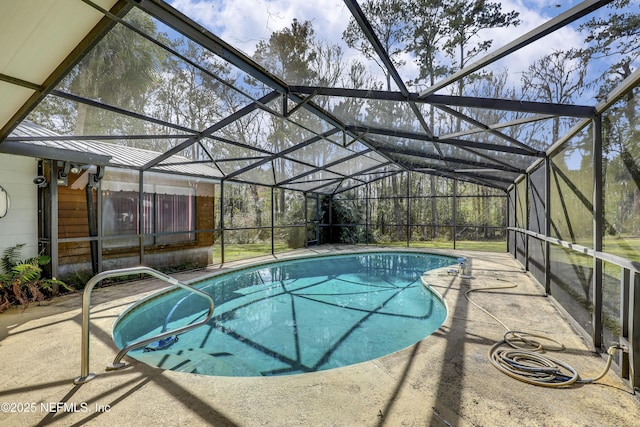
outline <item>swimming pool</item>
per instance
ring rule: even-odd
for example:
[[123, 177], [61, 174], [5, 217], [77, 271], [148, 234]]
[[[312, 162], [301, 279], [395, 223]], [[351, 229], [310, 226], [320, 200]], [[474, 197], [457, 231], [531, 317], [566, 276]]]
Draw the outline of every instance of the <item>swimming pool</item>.
[[[220, 275], [194, 285], [212, 296], [216, 306], [213, 318], [205, 325], [180, 335], [177, 341], [154, 343], [149, 348], [131, 351], [128, 355], [143, 362], [165, 369], [209, 375], [232, 376], [262, 376], [295, 374], [330, 369], [374, 359], [410, 346], [436, 331], [446, 318], [446, 307], [438, 295], [422, 284], [421, 277], [426, 271], [455, 264], [455, 257], [409, 252], [370, 252], [359, 254], [323, 256], [265, 264]], [[207, 310], [206, 302], [184, 290], [176, 289], [169, 292], [162, 292], [138, 303], [121, 315], [114, 325], [113, 338], [119, 349], [140, 339], [195, 322], [203, 318]]]

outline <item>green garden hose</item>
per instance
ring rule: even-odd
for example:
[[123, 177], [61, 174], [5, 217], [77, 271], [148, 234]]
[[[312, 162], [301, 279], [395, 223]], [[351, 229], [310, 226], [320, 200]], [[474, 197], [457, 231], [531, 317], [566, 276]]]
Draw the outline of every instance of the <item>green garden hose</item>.
[[[620, 345], [613, 345], [607, 349], [608, 357], [604, 370], [596, 378], [582, 379], [574, 368], [562, 361], [540, 353], [545, 350], [552, 351], [559, 351], [564, 350], [565, 346], [547, 336], [512, 330], [499, 319], [484, 308], [477, 304], [468, 297], [471, 292], [513, 288], [518, 287], [515, 283], [499, 278], [494, 279], [509, 283], [508, 285], [471, 289], [465, 292], [465, 298], [472, 304], [501, 324], [506, 330], [502, 340], [494, 344], [488, 351], [488, 357], [491, 363], [499, 370], [509, 376], [523, 382], [544, 387], [568, 387], [574, 384], [582, 384], [596, 382], [605, 376], [609, 369], [616, 351], [620, 349]], [[554, 344], [550, 346], [541, 344], [540, 340]]]

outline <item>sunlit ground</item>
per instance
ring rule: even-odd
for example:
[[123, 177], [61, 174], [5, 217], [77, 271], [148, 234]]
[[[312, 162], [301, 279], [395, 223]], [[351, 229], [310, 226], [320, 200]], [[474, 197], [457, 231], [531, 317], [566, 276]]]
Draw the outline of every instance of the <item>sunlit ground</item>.
[[[640, 262], [640, 237], [605, 237], [603, 244], [604, 251], [633, 261]], [[245, 244], [225, 244], [225, 262], [228, 262], [271, 254], [271, 242], [266, 242]], [[506, 252], [507, 248], [506, 241], [486, 241], [456, 240], [455, 249], [494, 252]], [[409, 247], [414, 248], [437, 249], [454, 249], [453, 241], [441, 239], [428, 241], [411, 241]], [[380, 241], [375, 243], [380, 246], [407, 247], [407, 241]], [[274, 249], [276, 253], [292, 249], [284, 242], [274, 242]], [[214, 263], [219, 263], [221, 259], [221, 250], [220, 245], [216, 245], [214, 252]], [[584, 259], [584, 262], [592, 262], [590, 257], [577, 256], [574, 262], [581, 263], [580, 259]], [[591, 248], [590, 242], [585, 241], [576, 243]], [[568, 254], [572, 253], [572, 249], [562, 248]]]
[[[225, 244], [225, 263], [238, 260], [252, 258], [271, 254], [271, 242], [265, 243], [235, 244]], [[455, 249], [494, 252], [506, 252], [506, 241], [474, 241], [462, 240], [456, 242]], [[410, 247], [414, 248], [437, 249], [454, 249], [453, 241], [445, 240], [433, 240], [431, 241], [416, 241], [410, 242]], [[383, 241], [375, 243], [380, 246], [407, 247], [406, 241]], [[274, 251], [277, 253], [293, 249], [283, 242], [274, 242]], [[221, 263], [221, 249], [220, 245], [216, 245], [214, 251], [214, 263]]]

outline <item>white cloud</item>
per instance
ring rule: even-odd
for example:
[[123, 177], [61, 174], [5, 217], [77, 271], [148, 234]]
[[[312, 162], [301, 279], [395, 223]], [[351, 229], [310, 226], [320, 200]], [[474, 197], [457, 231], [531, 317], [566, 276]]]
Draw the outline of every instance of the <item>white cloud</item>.
[[174, 7], [193, 19], [235, 47], [250, 55], [255, 51], [256, 44], [261, 40], [267, 40], [273, 32], [278, 31], [290, 26], [294, 18], [302, 22], [310, 20], [319, 39], [340, 39], [343, 30], [346, 26], [350, 15], [343, 2], [339, 0], [332, 0], [319, 2], [304, 0], [271, 1], [265, 0], [226, 0], [218, 2], [191, 0], [175, 0], [171, 2]]
[[[499, 49], [540, 26], [572, 6], [571, 2], [563, 2], [560, 8], [555, 6], [561, 2], [550, 1], [514, 0], [506, 0], [501, 2], [503, 13], [514, 10], [519, 12], [520, 25], [513, 27], [499, 28], [482, 31], [479, 36], [486, 40], [489, 39], [493, 40], [492, 47], [490, 51], [474, 59], [474, 61]], [[555, 51], [567, 51], [581, 46], [583, 42], [583, 37], [572, 25], [558, 30], [516, 51], [486, 67], [488, 69], [501, 71], [508, 70], [508, 85], [519, 86], [522, 72], [526, 71], [531, 63]]]
[[[346, 58], [352, 58], [356, 53], [348, 49], [341, 38], [351, 16], [350, 12], [341, 0], [314, 1], [304, 0], [224, 0], [220, 1], [194, 0], [174, 0], [170, 3], [183, 13], [190, 17], [236, 48], [249, 55], [253, 55], [257, 43], [261, 40], [267, 40], [273, 32], [289, 26], [294, 18], [300, 21], [311, 21], [317, 37], [340, 44], [344, 48]], [[502, 28], [482, 31], [479, 37], [493, 40], [492, 51], [505, 45], [571, 7], [577, 0], [566, 1], [548, 0], [503, 0], [501, 9], [506, 12], [513, 10], [520, 12], [521, 24], [516, 27]], [[575, 29], [566, 27], [547, 36], [495, 63], [489, 67], [500, 70], [509, 69], [512, 83], [519, 82], [521, 72], [526, 70], [533, 61], [556, 50], [565, 50], [580, 46], [582, 38]], [[400, 72], [406, 80], [414, 78], [418, 71], [416, 65], [410, 59]], [[364, 61], [373, 73], [379, 73], [379, 69], [369, 61]]]

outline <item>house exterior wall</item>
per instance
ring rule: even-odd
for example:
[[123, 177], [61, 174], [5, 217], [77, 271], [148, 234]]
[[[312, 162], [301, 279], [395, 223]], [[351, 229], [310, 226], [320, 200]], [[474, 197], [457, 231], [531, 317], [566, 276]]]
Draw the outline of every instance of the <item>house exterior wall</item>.
[[0, 219], [0, 254], [7, 248], [23, 243], [26, 245], [21, 251], [22, 258], [31, 257], [37, 255], [38, 249], [38, 217], [37, 186], [33, 184], [33, 179], [37, 174], [37, 162], [34, 158], [4, 154], [0, 154], [0, 184], [8, 194], [10, 199], [10, 208], [6, 216]]
[[[84, 171], [78, 174], [69, 173], [67, 186], [58, 186], [58, 238], [63, 239], [86, 239], [78, 241], [60, 242], [58, 246], [59, 254], [59, 277], [85, 270], [91, 270], [91, 255], [90, 242], [85, 240], [90, 236], [86, 185], [88, 180], [88, 172]], [[190, 263], [203, 266], [212, 263], [214, 238], [212, 232], [195, 232], [193, 240], [159, 244], [150, 242], [151, 236], [145, 235], [144, 258], [142, 264], [155, 268], [170, 267]], [[113, 241], [108, 234], [104, 236], [102, 252], [102, 270], [130, 267], [140, 265], [140, 249], [137, 234], [137, 201], [134, 207], [136, 211], [132, 223], [134, 228], [125, 232], [129, 237], [120, 238], [120, 243], [114, 245]], [[195, 230], [212, 230], [214, 226], [214, 196], [215, 184], [211, 182], [200, 182], [192, 189], [195, 200]], [[110, 192], [138, 190], [138, 183], [132, 182], [128, 172], [109, 169], [103, 181], [103, 191]], [[145, 187], [145, 192], [156, 192], [177, 178], [167, 175], [165, 179], [159, 174], [155, 174], [154, 179], [158, 183], [153, 187]], [[114, 211], [103, 206], [102, 222], [114, 221]], [[93, 189], [93, 201], [98, 199], [97, 191]]]

